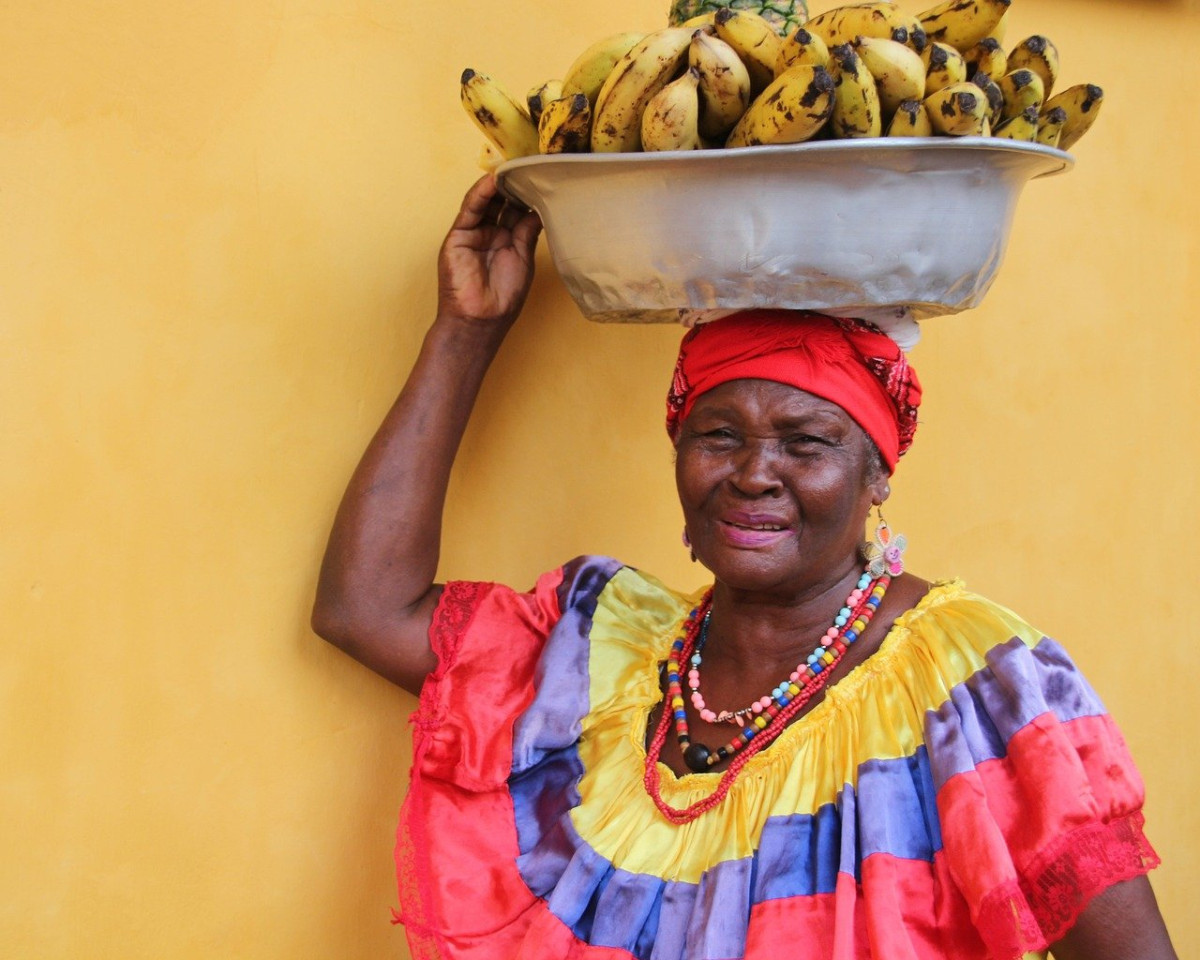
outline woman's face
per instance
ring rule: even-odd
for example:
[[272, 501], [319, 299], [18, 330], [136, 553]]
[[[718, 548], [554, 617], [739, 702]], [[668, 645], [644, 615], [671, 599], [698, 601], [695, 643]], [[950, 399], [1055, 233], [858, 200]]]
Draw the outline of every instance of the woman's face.
[[841, 407], [791, 386], [771, 381], [746, 379], [728, 382], [700, 396], [683, 425], [677, 445], [676, 480], [688, 534], [697, 557], [722, 583], [733, 588], [795, 596], [845, 573], [856, 558], [870, 506], [886, 497], [887, 477], [876, 461], [866, 434]]

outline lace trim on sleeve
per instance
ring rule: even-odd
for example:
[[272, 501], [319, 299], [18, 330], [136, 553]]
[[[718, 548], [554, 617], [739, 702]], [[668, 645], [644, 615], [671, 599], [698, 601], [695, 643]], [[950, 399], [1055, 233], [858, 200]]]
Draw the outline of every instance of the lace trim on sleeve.
[[429, 634], [431, 647], [438, 660], [438, 665], [423, 684], [417, 709], [410, 718], [414, 731], [414, 754], [419, 750], [422, 739], [437, 726], [440, 720], [439, 689], [441, 680], [456, 662], [462, 640], [475, 614], [480, 599], [491, 584], [461, 580], [446, 583], [434, 611]]
[[432, 881], [422, 854], [430, 848], [424, 834], [427, 818], [411, 808], [421, 803], [420, 791], [415, 788], [420, 777], [421, 762], [429, 736], [440, 726], [443, 710], [439, 688], [443, 678], [456, 662], [461, 644], [482, 598], [491, 584], [466, 581], [451, 581], [445, 585], [434, 611], [429, 635], [431, 647], [439, 662], [422, 687], [417, 708], [409, 719], [413, 729], [413, 762], [410, 771], [410, 787], [401, 815], [395, 850], [400, 910], [392, 910], [392, 923], [404, 925], [413, 960], [438, 960], [441, 956], [439, 937], [426, 911], [426, 905], [431, 903], [429, 887]]
[[1067, 933], [1089, 901], [1108, 887], [1144, 874], [1159, 864], [1159, 857], [1143, 834], [1144, 816], [1139, 810], [1109, 822], [1088, 824], [1061, 838], [1018, 880], [996, 889], [981, 902], [977, 926], [996, 957], [1020, 958], [1027, 952], [1044, 950]]

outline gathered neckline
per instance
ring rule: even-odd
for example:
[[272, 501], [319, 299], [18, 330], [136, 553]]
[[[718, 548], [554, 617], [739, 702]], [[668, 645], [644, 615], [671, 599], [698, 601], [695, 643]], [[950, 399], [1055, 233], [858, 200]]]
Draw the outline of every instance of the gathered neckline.
[[[903, 652], [915, 620], [944, 603], [962, 596], [966, 591], [964, 581], [954, 578], [935, 582], [917, 603], [896, 617], [876, 650], [842, 678], [824, 689], [824, 697], [816, 706], [786, 727], [773, 742], [749, 760], [743, 770], [738, 782], [767, 775], [774, 765], [790, 762], [793, 747], [799, 739], [829, 724], [850, 699], [879, 674], [887, 672], [896, 658]], [[631, 735], [638, 760], [644, 765], [647, 753], [645, 746], [650, 714], [662, 700], [662, 692], [657, 680], [668, 653], [671, 639], [678, 631], [686, 612], [661, 647], [649, 651], [646, 674], [650, 677], [643, 688], [630, 694], [637, 700], [631, 721]], [[678, 774], [659, 760], [662, 788], [685, 790], [703, 785], [716, 785], [724, 771]], [[703, 590], [687, 600], [687, 609], [691, 609], [702, 595]]]

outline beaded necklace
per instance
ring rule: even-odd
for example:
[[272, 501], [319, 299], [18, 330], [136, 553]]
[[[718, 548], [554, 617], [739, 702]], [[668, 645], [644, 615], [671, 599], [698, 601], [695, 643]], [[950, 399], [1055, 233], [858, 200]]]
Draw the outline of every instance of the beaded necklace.
[[[693, 694], [699, 695], [699, 662], [695, 658], [706, 636], [712, 601], [711, 588], [685, 619], [681, 634], [674, 640], [667, 662], [668, 691], [662, 714], [646, 754], [644, 785], [659, 811], [673, 824], [689, 823], [721, 802], [747, 762], [777, 738], [789, 722], [823, 685], [850, 645], [862, 635], [882, 601], [892, 578], [887, 572], [873, 579], [866, 571], [815, 651], [768, 698], [764, 697], [737, 713], [755, 712], [754, 718], [728, 743], [714, 751], [690, 738], [681, 683], [682, 665], [690, 663], [696, 678], [688, 677]], [[695, 772], [702, 772], [732, 756], [732, 760], [712, 794], [681, 810], [670, 806], [661, 796], [658, 762], [672, 721], [685, 763]]]

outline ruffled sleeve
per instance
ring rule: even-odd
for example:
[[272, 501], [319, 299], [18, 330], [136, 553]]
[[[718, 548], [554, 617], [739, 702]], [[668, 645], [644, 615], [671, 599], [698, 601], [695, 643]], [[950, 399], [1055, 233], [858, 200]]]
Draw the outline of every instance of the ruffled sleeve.
[[942, 611], [939, 627], [945, 631], [1011, 638], [987, 647], [983, 664], [964, 682], [954, 685], [946, 702], [926, 716], [926, 735], [948, 870], [969, 906], [972, 921], [994, 958], [1015, 958], [1050, 946], [1068, 931], [1090, 899], [1111, 885], [1147, 873], [1159, 860], [1142, 832], [1144, 788], [1123, 738], [1098, 697], [1060, 645], [1029, 627], [1005, 609], [968, 595]]

